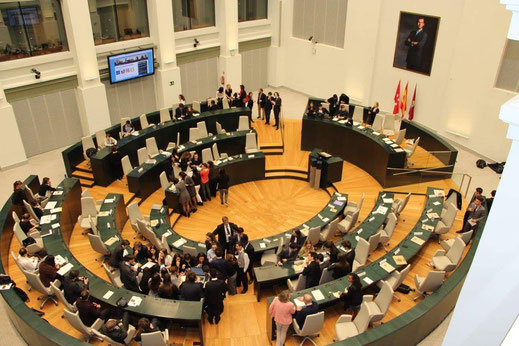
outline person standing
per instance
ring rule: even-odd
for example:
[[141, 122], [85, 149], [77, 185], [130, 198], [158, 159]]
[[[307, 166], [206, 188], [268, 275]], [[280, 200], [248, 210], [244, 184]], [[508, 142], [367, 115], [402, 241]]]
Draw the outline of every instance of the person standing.
[[377, 102], [375, 102], [373, 106], [368, 109], [368, 115], [367, 113], [366, 123], [370, 125], [372, 125], [376, 116], [379, 112], [379, 103]]
[[209, 184], [209, 177], [210, 171], [208, 163], [202, 163], [202, 168], [200, 172], [200, 179], [201, 183], [200, 194], [203, 202], [212, 200], [211, 199], [211, 194]]
[[280, 346], [284, 345], [288, 329], [292, 323], [292, 316], [296, 311], [295, 305], [290, 301], [290, 293], [288, 290], [284, 290], [275, 298], [269, 307], [269, 313], [272, 319], [273, 318], [276, 325], [276, 346]]
[[242, 295], [246, 293], [248, 289], [248, 282], [246, 273], [248, 269], [250, 262], [249, 258], [243, 247], [243, 243], [236, 244], [236, 249], [238, 253], [238, 263], [237, 286], [243, 285]]
[[480, 221], [484, 219], [487, 215], [486, 209], [483, 205], [483, 201], [484, 201], [482, 196], [477, 196], [474, 200], [473, 204], [473, 208], [471, 209], [466, 222], [465, 223], [462, 230], [456, 232], [461, 233], [469, 232], [470, 230], [474, 230], [472, 237], [474, 237], [474, 233], [478, 230]]
[[184, 216], [190, 217], [190, 196], [186, 186], [183, 180], [180, 180], [176, 178], [174, 178], [173, 183], [179, 196], [179, 201], [182, 206]]
[[247, 102], [245, 100], [247, 97], [247, 93], [244, 85], [240, 85], [240, 89], [239, 93], [238, 98], [240, 102], [240, 107], [245, 107]]
[[210, 271], [210, 280], [206, 283], [204, 288], [205, 292], [205, 303], [207, 306], [208, 320], [210, 324], [218, 324], [220, 320], [220, 316], [223, 311], [223, 303], [227, 289], [225, 282], [223, 280], [219, 280], [217, 276], [217, 270], [213, 268]]
[[282, 103], [282, 100], [278, 92], [275, 92], [274, 94], [273, 107], [275, 119], [275, 124], [276, 130], [279, 130], [280, 122], [280, 115]]
[[222, 218], [222, 224], [218, 225], [212, 233], [218, 236], [218, 241], [222, 250], [229, 252], [231, 251], [230, 246], [232, 238], [234, 234], [238, 228], [236, 224], [229, 222], [227, 215]]
[[217, 190], [219, 191], [220, 195], [221, 205], [226, 204], [224, 205], [228, 206], [228, 198], [229, 182], [230, 178], [229, 177], [226, 173], [224, 169], [220, 169], [218, 178], [217, 179]]
[[264, 93], [262, 88], [261, 87], [258, 91], [257, 106], [258, 110], [258, 114], [257, 119], [260, 119], [260, 117], [263, 121], [265, 118], [265, 112], [266, 96]]
[[423, 48], [427, 40], [427, 34], [424, 30], [425, 23], [425, 19], [423, 17], [419, 17], [417, 21], [417, 30], [412, 30], [409, 34], [404, 44], [409, 47], [406, 61], [407, 65], [407, 69], [418, 71], [422, 71], [422, 54]]
[[272, 93], [270, 92], [268, 92], [268, 96], [266, 97], [264, 106], [265, 118], [265, 123], [266, 125], [270, 125], [270, 114], [273, 106], [272, 101]]

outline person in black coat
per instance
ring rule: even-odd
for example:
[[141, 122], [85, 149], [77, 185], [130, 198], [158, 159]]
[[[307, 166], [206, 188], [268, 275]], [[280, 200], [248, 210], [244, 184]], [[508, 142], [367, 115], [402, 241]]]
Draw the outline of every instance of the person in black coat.
[[205, 285], [205, 301], [204, 301], [207, 306], [208, 320], [210, 324], [214, 324], [212, 323], [218, 324], [220, 320], [220, 315], [223, 310], [223, 302], [227, 289], [227, 287], [224, 281], [217, 278], [217, 272], [214, 268], [210, 270], [210, 280]]
[[68, 275], [63, 281], [63, 289], [65, 298], [69, 304], [74, 304], [81, 295], [81, 293], [84, 289], [88, 289], [88, 278], [79, 277], [79, 272], [76, 270], [71, 270]]
[[126, 289], [131, 290], [135, 292], [140, 292], [140, 290], [137, 281], [137, 276], [141, 270], [139, 265], [136, 270], [135, 268], [136, 263], [134, 255], [127, 255], [121, 263], [120, 266], [120, 277], [121, 281]]
[[495, 197], [496, 191], [497, 190], [492, 190], [491, 193], [491, 197], [487, 199], [486, 200], [487, 210], [487, 214], [490, 213], [490, 210], [492, 206]]
[[307, 316], [310, 315], [314, 314], [319, 312], [319, 307], [317, 303], [312, 300], [312, 296], [309, 294], [305, 294], [303, 297], [297, 298], [301, 300], [305, 303], [305, 307], [297, 307], [296, 312], [293, 316], [299, 326], [300, 329], [302, 329], [304, 325]]
[[188, 271], [186, 275], [186, 281], [180, 285], [180, 295], [183, 300], [192, 301], [200, 301], [204, 296], [203, 292], [203, 288], [201, 283], [196, 282], [196, 275], [193, 271]]
[[288, 249], [284, 249], [280, 254], [279, 259], [280, 257], [280, 262], [279, 260], [278, 265], [282, 265], [282, 263], [290, 261], [295, 261], [298, 256], [299, 250], [299, 249], [296, 244], [297, 243], [290, 243]]
[[111, 147], [112, 152], [110, 156], [110, 169], [111, 175], [114, 180], [121, 180], [123, 177], [123, 173], [121, 159], [122, 159], [121, 154], [118, 152], [116, 144]]
[[306, 114], [308, 118], [315, 118], [316, 116], [317, 111], [313, 101], [311, 101], [306, 111]]
[[11, 198], [12, 204], [18, 206], [16, 207], [22, 208], [19, 210], [25, 210], [25, 207], [23, 201], [29, 202], [26, 193], [25, 188], [22, 182], [18, 180], [14, 182], [13, 187], [14, 187], [14, 191]]
[[236, 224], [229, 222], [228, 217], [224, 216], [222, 219], [222, 224], [218, 225], [214, 231], [213, 230], [213, 235], [218, 236], [218, 241], [220, 245], [224, 252], [227, 251], [231, 251], [230, 244], [231, 246], [231, 239], [235, 232], [237, 232], [238, 228]]
[[274, 98], [272, 102], [273, 103], [273, 107], [275, 119], [275, 124], [276, 130], [279, 130], [280, 122], [280, 113], [282, 104], [282, 100], [278, 92], [275, 92], [274, 94]]
[[344, 104], [348, 105], [349, 103], [349, 97], [344, 93], [342, 93], [339, 98], [339, 104]]
[[41, 184], [39, 189], [38, 194], [41, 197], [45, 197], [48, 191], [53, 192], [57, 190], [51, 186], [51, 183], [50, 178], [46, 177], [44, 177]]
[[352, 245], [350, 241], [348, 240], [346, 240], [342, 242], [341, 245], [344, 249], [346, 252], [346, 259], [348, 263], [349, 263], [351, 268], [353, 268], [353, 264], [355, 257], [355, 249], [352, 248]]
[[175, 113], [175, 117], [178, 119], [184, 118], [186, 114], [186, 109], [184, 105], [184, 104], [180, 103], [178, 108], [176, 108]]
[[335, 93], [334, 95], [326, 100], [326, 101], [330, 106], [329, 105], [329, 110], [330, 116], [334, 116], [337, 109], [338, 103], [338, 97]]
[[156, 332], [161, 330], [160, 327], [159, 321], [157, 318], [153, 318], [150, 323], [150, 320], [144, 317], [138, 320], [137, 329], [135, 333], [134, 340], [138, 342], [142, 341], [141, 340], [141, 335], [144, 333], [149, 333]]
[[227, 207], [228, 205], [228, 195], [230, 178], [229, 177], [226, 173], [224, 169], [220, 169], [219, 174], [217, 180], [217, 189], [220, 193], [220, 198], [222, 206], [224, 203]]
[[138, 263], [145, 264], [148, 260], [149, 255], [149, 251], [148, 248], [139, 241], [134, 242], [133, 253], [135, 259]]
[[306, 278], [306, 288], [317, 286], [319, 283], [322, 271], [318, 262], [317, 253], [315, 252], [310, 252], [309, 257], [310, 262], [304, 269], [302, 273]]
[[321, 105], [323, 104], [320, 104], [318, 110], [316, 114], [317, 118], [321, 119], [329, 117], [330, 112]]
[[110, 310], [106, 309], [102, 309], [100, 304], [93, 302], [90, 296], [89, 291], [85, 289], [81, 292], [81, 296], [76, 300], [76, 306], [78, 310], [79, 316], [81, 320], [84, 325], [89, 327], [99, 318], [100, 318], [106, 321], [110, 316]]
[[[245, 252], [248, 256], [250, 261], [250, 263], [247, 269], [247, 272], [249, 276], [249, 284], [252, 284], [254, 274], [252, 262], [254, 257], [255, 250], [252, 244], [249, 242], [247, 234], [243, 234], [240, 243], [244, 244], [243, 248]], [[234, 250], [236, 248], [235, 244], [234, 246]], [[243, 232], [243, 227], [242, 230]]]
[[266, 95], [264, 93], [262, 88], [261, 87], [258, 91], [257, 105], [258, 107], [258, 114], [257, 119], [261, 119], [264, 120], [265, 116], [265, 115]]
[[272, 103], [272, 93], [270, 92], [268, 92], [268, 96], [266, 97], [264, 109], [265, 109], [265, 124], [270, 125], [270, 114], [273, 106]]
[[156, 264], [151, 267], [147, 268], [146, 268], [142, 270], [143, 274], [140, 281], [139, 285], [140, 291], [144, 293], [144, 294], [148, 294], [149, 292], [149, 280], [153, 277], [155, 273], [159, 273], [160, 269], [160, 266]]
[[224, 258], [223, 257], [223, 251], [220, 247], [215, 250], [216, 256], [209, 265], [210, 265], [210, 267], [216, 270], [224, 277], [227, 277], [227, 273], [226, 262]]
[[363, 297], [362, 291], [362, 287], [359, 276], [353, 272], [348, 275], [348, 280], [351, 285], [347, 289], [346, 293], [339, 292], [340, 300], [344, 302], [344, 310], [353, 310], [353, 317], [354, 319], [362, 303]]
[[377, 102], [375, 102], [373, 106], [368, 109], [366, 123], [370, 125], [372, 125], [376, 116], [379, 112], [379, 103]]
[[346, 254], [339, 254], [338, 259], [339, 257], [339, 261], [330, 265], [328, 268], [329, 271], [332, 271], [332, 276], [334, 279], [338, 279], [347, 275], [351, 272], [351, 267], [346, 258]]
[[125, 311], [121, 320], [110, 320], [105, 323], [99, 330], [103, 335], [107, 336], [114, 341], [120, 343], [124, 343], [125, 338], [126, 340], [129, 324], [129, 315], [128, 311]]
[[219, 109], [217, 105], [214, 100], [211, 100], [209, 107], [208, 106], [208, 111], [215, 111]]
[[338, 260], [338, 256], [341, 252], [340, 251], [335, 245], [332, 241], [328, 241], [323, 244], [324, 248], [329, 254], [330, 259], [330, 263], [336, 263]]
[[306, 237], [303, 236], [300, 230], [296, 228], [296, 229], [293, 230], [292, 235], [289, 240], [289, 244], [294, 243], [297, 245], [298, 249], [302, 249], [301, 248], [304, 244], [306, 240]]
[[128, 248], [130, 244], [128, 240], [123, 240], [120, 244], [116, 246], [111, 254], [109, 261], [109, 265], [114, 268], [118, 269], [120, 265], [123, 260], [124, 255], [124, 251]]

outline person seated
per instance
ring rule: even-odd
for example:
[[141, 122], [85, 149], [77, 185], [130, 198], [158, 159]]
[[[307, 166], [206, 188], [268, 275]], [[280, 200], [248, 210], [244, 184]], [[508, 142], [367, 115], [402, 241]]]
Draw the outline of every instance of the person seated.
[[43, 198], [44, 197], [46, 197], [47, 193], [56, 191], [56, 189], [51, 186], [51, 183], [50, 178], [46, 177], [44, 177], [40, 186], [38, 193], [39, 196]]
[[216, 93], [216, 99], [217, 97], [219, 107], [223, 106], [222, 105], [222, 100], [225, 96], [224, 89], [223, 87], [219, 87]]
[[131, 122], [130, 120], [126, 120], [125, 124], [122, 129], [123, 131], [122, 130], [123, 137], [129, 136], [131, 134], [135, 131], [134, 127]]
[[203, 288], [200, 282], [196, 282], [197, 278], [196, 274], [192, 271], [188, 271], [186, 275], [186, 281], [180, 285], [180, 295], [183, 300], [192, 301], [200, 301], [203, 296]]
[[121, 281], [126, 289], [138, 292], [140, 291], [137, 281], [137, 276], [141, 270], [140, 264], [137, 264], [135, 260], [135, 256], [131, 255], [126, 255], [120, 265], [120, 277]]
[[17, 206], [22, 209], [20, 210], [25, 210], [25, 205], [24, 207], [23, 201], [29, 202], [28, 201], [28, 200], [25, 189], [26, 188], [20, 180], [18, 180], [13, 183], [14, 191], [11, 198], [12, 204]]
[[186, 109], [184, 104], [182, 103], [180, 103], [178, 107], [175, 111], [175, 118], [180, 119], [186, 118], [185, 117], [186, 113]]
[[195, 115], [199, 115], [199, 112], [195, 111], [190, 105], [188, 108], [187, 106], [187, 109], [186, 113], [185, 118], [189, 118], [195, 116]]
[[133, 256], [134, 256], [136, 261], [140, 263], [145, 263], [148, 261], [149, 253], [148, 248], [139, 241], [134, 242], [133, 252]]
[[375, 102], [373, 106], [368, 109], [368, 112], [366, 120], [367, 124], [372, 125], [376, 116], [379, 112], [379, 103], [377, 102]]
[[62, 282], [64, 277], [58, 273], [59, 266], [55, 263], [55, 259], [53, 255], [47, 255], [40, 264], [38, 269], [41, 282], [46, 287], [50, 287], [50, 283], [57, 279]]
[[153, 318], [150, 323], [150, 320], [144, 317], [139, 319], [137, 325], [137, 329], [134, 336], [134, 340], [138, 342], [142, 341], [141, 340], [141, 335], [143, 334], [155, 332], [162, 330], [160, 328], [159, 320], [157, 318]]
[[71, 270], [68, 276], [64, 278], [63, 283], [63, 289], [65, 298], [69, 304], [74, 304], [81, 295], [81, 292], [86, 289], [88, 289], [88, 278], [79, 277], [79, 270]]
[[31, 202], [31, 207], [34, 213], [38, 219], [41, 219], [44, 214], [44, 211], [40, 204], [36, 201], [35, 200]]
[[301, 248], [298, 254], [298, 257], [307, 257], [310, 252], [314, 252], [315, 251], [314, 247], [311, 242], [307, 239], [305, 242], [304, 246]]
[[234, 93], [233, 95], [231, 107], [242, 107], [243, 105], [243, 104], [239, 98], [237, 93]]
[[311, 294], [306, 294], [302, 297], [296, 298], [303, 302], [304, 302], [305, 306], [303, 307], [300, 306], [296, 308], [296, 312], [293, 316], [299, 326], [300, 329], [302, 329], [306, 320], [306, 317], [319, 312], [319, 307], [317, 303], [313, 301]]
[[160, 252], [156, 247], [152, 245], [148, 251], [148, 262], [151, 262], [158, 263], [159, 256]]
[[126, 340], [129, 324], [129, 315], [128, 311], [125, 311], [121, 320], [109, 320], [99, 329], [100, 333], [108, 337], [114, 341], [120, 343], [124, 344], [125, 338]]
[[306, 239], [307, 238], [303, 236], [300, 230], [296, 228], [292, 231], [292, 235], [290, 239], [289, 240], [289, 244], [291, 243], [295, 243], [299, 249], [302, 247]]
[[24, 213], [21, 219], [19, 224], [21, 228], [26, 235], [31, 232], [34, 231], [39, 231], [40, 229], [39, 225], [35, 223], [31, 220], [30, 215], [29, 213]]
[[345, 289], [345, 292], [339, 292], [340, 300], [344, 302], [344, 310], [352, 311], [352, 315], [353, 319], [354, 319], [360, 309], [363, 300], [362, 287], [359, 276], [354, 273], [349, 273], [348, 276], [349, 287]]
[[214, 111], [218, 110], [218, 107], [214, 100], [212, 100], [211, 99], [210, 104], [208, 108], [208, 111]]
[[315, 252], [311, 252], [308, 256], [308, 265], [303, 269], [302, 275], [306, 276], [306, 288], [317, 286], [319, 282], [322, 272], [319, 262], [318, 254]]
[[165, 273], [162, 277], [162, 283], [159, 288], [158, 292], [158, 296], [161, 298], [170, 299], [179, 299], [179, 293], [180, 293], [178, 288], [172, 281], [171, 275], [169, 273]]
[[342, 120], [347, 119], [350, 117], [347, 108], [348, 106], [345, 104], [341, 104], [338, 112], [335, 117]]
[[332, 264], [328, 267], [328, 271], [332, 270], [332, 276], [334, 279], [338, 279], [345, 276], [351, 272], [351, 267], [346, 258], [346, 254], [342, 253], [338, 255], [338, 262]]
[[202, 164], [200, 163], [202, 163], [198, 153], [195, 152], [193, 155], [193, 157], [191, 159], [190, 165], [192, 168], [196, 168]]
[[130, 243], [128, 240], [124, 239], [120, 244], [115, 247], [111, 254], [109, 261], [109, 265], [117, 270], [122, 262], [125, 255], [126, 249], [129, 247]]
[[340, 253], [340, 251], [335, 245], [332, 241], [326, 241], [323, 245], [323, 249], [329, 254], [330, 262], [330, 263], [334, 263], [338, 261], [338, 258], [337, 258]]
[[353, 264], [355, 257], [355, 250], [352, 246], [351, 242], [348, 240], [346, 240], [341, 242], [341, 246], [344, 250], [346, 255], [347, 262], [349, 263], [351, 268], [353, 268]]
[[328, 118], [330, 113], [328, 113], [330, 112], [321, 105], [323, 104], [320, 104], [318, 110], [316, 114], [317, 118], [323, 119], [324, 118]]
[[307, 109], [306, 114], [308, 118], [315, 118], [316, 116], [316, 109], [313, 101], [311, 101]]
[[115, 146], [117, 145], [117, 141], [116, 139], [111, 137], [110, 133], [106, 133], [105, 142], [106, 143], [104, 143], [106, 147], [110, 147]]
[[279, 259], [278, 265], [283, 265], [281, 264], [287, 262], [291, 261], [295, 261], [298, 256], [299, 249], [295, 243], [290, 243], [288, 249], [283, 250], [280, 254]]
[[197, 255], [196, 259], [195, 264], [197, 268], [202, 268], [202, 266], [207, 265], [209, 265], [209, 261], [207, 259], [206, 254], [205, 254], [201, 252]]
[[28, 252], [26, 248], [23, 247], [19, 249], [19, 254], [17, 259], [20, 266], [26, 271], [33, 273], [37, 271], [39, 263], [39, 259], [37, 257], [33, 256], [29, 257]]
[[181, 270], [186, 271], [192, 267], [194, 267], [196, 266], [191, 255], [189, 253], [185, 253], [183, 256], [183, 258], [181, 264]]
[[149, 294], [150, 289], [149, 287], [150, 279], [157, 273], [159, 273], [160, 269], [159, 265], [154, 265], [151, 267], [147, 267], [142, 270], [142, 276], [140, 280], [139, 285], [140, 291], [144, 294]]
[[155, 273], [151, 278], [148, 283], [148, 287], [149, 291], [148, 290], [148, 295], [154, 297], [159, 297], [159, 290], [162, 283], [162, 278], [160, 274], [159, 273]]
[[81, 292], [80, 297], [76, 301], [76, 306], [78, 310], [79, 316], [81, 320], [84, 325], [90, 327], [99, 317], [105, 321], [109, 319], [110, 314], [110, 310], [106, 309], [102, 309], [100, 304], [93, 302], [87, 289], [86, 289]]

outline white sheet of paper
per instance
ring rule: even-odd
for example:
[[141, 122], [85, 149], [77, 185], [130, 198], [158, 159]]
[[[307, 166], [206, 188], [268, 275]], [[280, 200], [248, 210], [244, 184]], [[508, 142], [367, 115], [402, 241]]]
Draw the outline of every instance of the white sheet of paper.
[[325, 298], [321, 291], [318, 289], [316, 290], [314, 290], [311, 292], [313, 296], [317, 301], [324, 300]]
[[362, 279], [369, 285], [373, 283], [373, 280], [372, 280], [368, 277], [367, 276]]
[[58, 223], [52, 224], [52, 229], [55, 229], [60, 227], [60, 224]]
[[57, 201], [49, 201], [45, 207], [44, 209], [46, 210], [50, 210], [55, 208], [57, 204]]
[[432, 204], [437, 206], [441, 204], [439, 201], [435, 201], [436, 202], [432, 202], [434, 203]]
[[40, 218], [40, 225], [42, 225], [49, 224], [51, 220], [51, 215], [45, 215]]
[[293, 301], [297, 308], [298, 307], [304, 307], [305, 305], [305, 303], [304, 302], [299, 300], [300, 299], [294, 299]]
[[336, 198], [338, 199], [336, 200], [342, 201], [346, 201], [346, 197], [342, 196], [340, 196]]
[[104, 299], [108, 299], [115, 293], [112, 291], [107, 291], [103, 297]]
[[58, 274], [62, 275], [63, 276], [74, 267], [73, 266], [71, 263], [68, 263], [62, 267], [58, 270]]
[[181, 238], [179, 239], [173, 243], [173, 247], [178, 248], [183, 245], [187, 242], [187, 240], [183, 238]]
[[260, 243], [260, 248], [264, 248], [262, 249], [266, 248], [266, 244], [264, 243]]

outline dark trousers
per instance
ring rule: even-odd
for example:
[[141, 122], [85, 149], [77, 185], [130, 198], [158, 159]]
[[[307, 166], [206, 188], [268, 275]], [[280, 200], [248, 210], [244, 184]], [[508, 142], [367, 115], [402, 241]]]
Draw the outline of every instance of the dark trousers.
[[217, 303], [219, 304], [207, 304], [208, 321], [211, 323], [215, 322], [217, 324], [220, 320], [220, 316], [222, 312], [222, 308], [223, 304]]
[[279, 118], [280, 110], [275, 108], [274, 109], [275, 125], [278, 130], [279, 128]]
[[271, 108], [265, 108], [265, 122], [266, 124], [270, 124], [270, 118]]
[[237, 277], [236, 284], [238, 288], [241, 284], [243, 287], [243, 291], [241, 292], [244, 292], [248, 290], [248, 281], [247, 277], [246, 272], [243, 271], [243, 268], [239, 268], [237, 274], [238, 274]]

